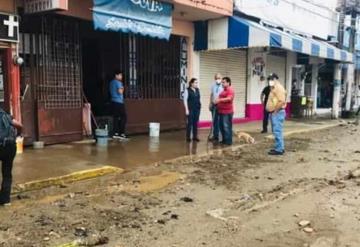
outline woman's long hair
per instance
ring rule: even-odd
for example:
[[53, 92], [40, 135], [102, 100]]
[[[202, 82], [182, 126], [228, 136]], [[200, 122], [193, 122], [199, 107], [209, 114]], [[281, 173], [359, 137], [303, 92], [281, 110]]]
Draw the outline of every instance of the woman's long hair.
[[191, 88], [192, 86], [197, 80], [196, 78], [192, 78], [189, 82], [189, 84], [188, 88]]

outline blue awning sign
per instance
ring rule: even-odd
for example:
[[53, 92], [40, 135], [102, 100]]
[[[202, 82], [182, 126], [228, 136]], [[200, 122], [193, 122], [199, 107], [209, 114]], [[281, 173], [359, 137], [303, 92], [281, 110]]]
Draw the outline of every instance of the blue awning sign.
[[99, 30], [121, 32], [138, 34], [163, 39], [169, 39], [171, 34], [172, 24], [172, 5], [155, 0], [94, 0], [93, 17], [95, 30]]
[[[353, 54], [338, 48], [324, 41], [318, 40], [311, 37], [306, 37], [290, 32], [285, 31], [240, 17], [236, 16], [222, 18], [206, 21], [201, 25], [195, 25], [195, 34], [196, 32], [194, 49], [198, 51], [205, 50], [217, 50], [233, 48], [245, 48], [268, 47], [273, 47], [304, 54], [311, 56], [345, 62], [348, 63], [353, 63]], [[215, 34], [222, 35], [224, 39], [214, 39]]]

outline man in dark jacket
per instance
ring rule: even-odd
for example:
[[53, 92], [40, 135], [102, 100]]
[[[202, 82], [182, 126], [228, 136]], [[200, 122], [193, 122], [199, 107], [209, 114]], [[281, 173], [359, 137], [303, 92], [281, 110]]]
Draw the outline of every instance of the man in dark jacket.
[[13, 161], [15, 157], [16, 153], [16, 132], [15, 128], [21, 131], [22, 124], [15, 120], [7, 113], [2, 109], [0, 107], [0, 122], [1, 120], [0, 129], [0, 134], [1, 138], [0, 143], [0, 160], [2, 163], [2, 181], [0, 193], [0, 206], [8, 205], [10, 203], [10, 199], [12, 182], [12, 175]]
[[263, 106], [263, 128], [261, 132], [262, 133], [267, 133], [268, 129], [268, 125], [269, 113], [266, 109], [266, 105], [268, 100], [271, 89], [269, 85], [268, 85], [262, 90], [261, 97], [260, 95], [261, 102]]

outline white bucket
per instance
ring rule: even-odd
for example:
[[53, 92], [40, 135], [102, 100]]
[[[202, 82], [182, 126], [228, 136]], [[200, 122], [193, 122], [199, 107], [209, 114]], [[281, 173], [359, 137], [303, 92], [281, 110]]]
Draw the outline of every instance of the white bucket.
[[149, 136], [152, 137], [159, 137], [160, 133], [160, 123], [156, 123], [152, 122], [153, 123], [149, 123]]

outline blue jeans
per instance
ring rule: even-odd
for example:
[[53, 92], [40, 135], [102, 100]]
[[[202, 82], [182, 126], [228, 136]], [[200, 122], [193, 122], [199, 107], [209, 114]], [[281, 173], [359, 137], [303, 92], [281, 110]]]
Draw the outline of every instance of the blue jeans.
[[219, 114], [220, 122], [220, 130], [223, 138], [222, 140], [223, 144], [231, 145], [232, 143], [232, 134], [233, 136], [232, 129], [232, 124], [233, 114]]
[[219, 124], [220, 119], [219, 114], [217, 110], [216, 106], [213, 106], [211, 111], [212, 115], [212, 134], [213, 138], [218, 140], [219, 138], [220, 127]]
[[284, 150], [284, 146], [283, 127], [286, 114], [284, 109], [276, 113], [271, 113], [271, 121], [273, 133], [275, 141], [274, 146], [274, 150], [278, 152], [283, 152]]

